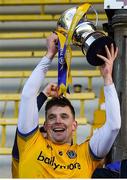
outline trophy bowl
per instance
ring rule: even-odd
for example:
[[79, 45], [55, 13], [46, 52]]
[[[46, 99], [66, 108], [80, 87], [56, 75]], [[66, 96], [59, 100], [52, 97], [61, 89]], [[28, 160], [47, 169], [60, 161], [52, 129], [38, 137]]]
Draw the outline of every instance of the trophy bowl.
[[[76, 26], [74, 32], [72, 36], [72, 44], [77, 46], [80, 47], [84, 55], [86, 55], [86, 60], [87, 58], [88, 63], [94, 66], [99, 66], [104, 64], [104, 61], [97, 57], [97, 54], [102, 54], [100, 55], [106, 56], [105, 45], [107, 45], [110, 49], [110, 45], [113, 43], [116, 48], [114, 40], [110, 37], [106, 35], [102, 32], [101, 31], [97, 31], [95, 24], [87, 19], [86, 14], [84, 14], [84, 15], [80, 20]], [[77, 8], [78, 7], [74, 7], [67, 10], [63, 13], [62, 14], [57, 23], [57, 29], [61, 28], [64, 30], [63, 32], [67, 37], [67, 33], [71, 25], [71, 23], [76, 12]]]

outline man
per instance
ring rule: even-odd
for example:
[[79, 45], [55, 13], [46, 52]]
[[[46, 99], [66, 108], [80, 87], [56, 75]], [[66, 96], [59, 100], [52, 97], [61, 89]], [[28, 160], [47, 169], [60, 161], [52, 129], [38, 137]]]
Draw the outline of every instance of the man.
[[[12, 150], [12, 178], [18, 178], [19, 176], [18, 172], [19, 170], [18, 171], [19, 163], [19, 152], [17, 144], [17, 128], [16, 131], [15, 135], [14, 144]], [[49, 83], [44, 89], [43, 92], [40, 93], [37, 97], [37, 107], [39, 112], [41, 108], [45, 101], [47, 100], [47, 96], [45, 94], [51, 93], [50, 94], [50, 96], [57, 96], [54, 93], [54, 89], [52, 92], [52, 86], [57, 87], [57, 85], [53, 83]], [[43, 126], [42, 125], [39, 129], [41, 133], [42, 133], [45, 138], [46, 136], [47, 135], [45, 130]]]
[[[105, 93], [106, 109], [106, 122], [103, 127], [97, 130], [92, 137], [80, 145], [72, 144], [72, 138], [73, 134], [77, 127], [77, 123], [75, 119], [75, 113], [74, 109], [69, 100], [64, 97], [60, 97], [56, 97], [48, 101], [45, 110], [46, 121], [45, 119], [44, 127], [47, 133], [47, 138], [44, 138], [40, 132], [38, 126], [38, 121], [39, 117], [38, 113], [36, 97], [44, 79], [46, 73], [51, 63], [51, 62], [57, 51], [55, 44], [57, 43], [58, 39], [57, 35], [53, 33], [47, 40], [48, 48], [46, 55], [36, 67], [27, 81], [23, 89], [21, 99], [18, 122], [18, 131], [17, 140], [19, 151], [20, 158], [19, 165], [19, 177], [22, 178], [90, 178], [93, 172], [100, 162], [106, 155], [109, 151], [119, 131], [121, 124], [120, 110], [119, 103], [117, 95], [112, 79], [112, 73], [113, 63], [117, 55], [118, 49], [114, 50], [113, 44], [109, 50], [106, 46], [107, 57], [96, 55], [105, 61], [105, 63], [101, 68], [101, 72], [104, 79], [104, 83], [105, 85], [104, 89]], [[56, 96], [57, 96], [57, 88], [51, 87], [52, 90]], [[50, 96], [49, 92], [46, 96]]]

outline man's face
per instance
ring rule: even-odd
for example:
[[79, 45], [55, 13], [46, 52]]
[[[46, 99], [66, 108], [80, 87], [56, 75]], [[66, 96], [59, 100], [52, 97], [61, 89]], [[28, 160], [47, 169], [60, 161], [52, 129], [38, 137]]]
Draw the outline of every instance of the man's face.
[[47, 132], [47, 135], [48, 139], [57, 144], [61, 144], [68, 143], [70, 144], [73, 136], [73, 132], [74, 132], [77, 126], [77, 122], [75, 120], [69, 107], [67, 106], [63, 107], [57, 106], [53, 106], [47, 111], [47, 115], [45, 124], [45, 128]]

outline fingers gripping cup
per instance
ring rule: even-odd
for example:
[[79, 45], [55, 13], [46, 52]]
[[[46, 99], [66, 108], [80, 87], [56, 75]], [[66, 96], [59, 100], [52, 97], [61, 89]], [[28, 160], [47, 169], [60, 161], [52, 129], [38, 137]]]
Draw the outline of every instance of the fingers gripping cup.
[[[105, 34], [104, 32], [99, 31], [96, 29], [98, 18], [97, 11], [96, 13], [95, 9], [91, 6], [94, 11], [96, 14], [96, 21], [94, 24], [93, 22], [88, 20], [87, 18], [87, 14], [86, 12], [77, 24], [74, 30], [72, 37], [72, 44], [80, 47], [84, 55], [86, 55], [87, 60], [91, 65], [98, 66], [99, 66], [103, 64], [105, 62], [95, 55], [98, 54], [100, 54], [106, 56], [105, 46], [106, 44], [109, 48], [112, 43], [113, 43], [115, 48], [115, 43], [113, 39]], [[57, 23], [57, 27], [58, 31], [60, 28], [62, 32], [67, 35], [67, 34], [69, 30], [75, 14], [76, 14], [77, 8], [76, 6], [65, 11], [61, 16]]]

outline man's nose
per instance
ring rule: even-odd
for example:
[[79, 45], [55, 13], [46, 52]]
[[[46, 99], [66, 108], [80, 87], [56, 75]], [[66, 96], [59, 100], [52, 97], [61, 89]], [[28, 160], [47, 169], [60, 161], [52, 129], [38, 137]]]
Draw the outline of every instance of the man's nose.
[[61, 117], [58, 116], [56, 119], [56, 121], [57, 123], [61, 123]]

